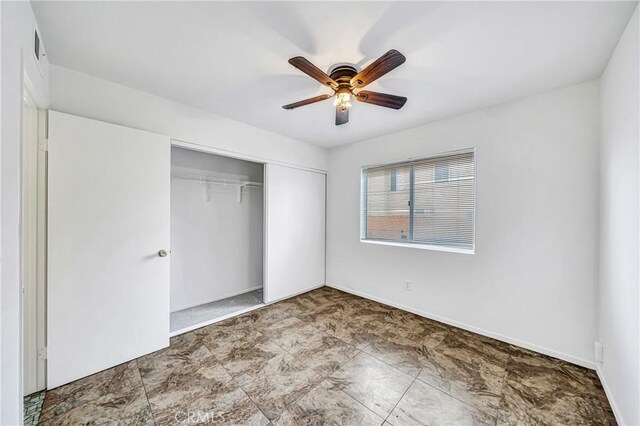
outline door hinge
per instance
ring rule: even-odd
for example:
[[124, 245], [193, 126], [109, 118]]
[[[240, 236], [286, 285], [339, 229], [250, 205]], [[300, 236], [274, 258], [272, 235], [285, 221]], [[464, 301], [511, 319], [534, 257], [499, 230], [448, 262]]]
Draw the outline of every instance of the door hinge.
[[43, 347], [38, 349], [38, 353], [37, 353], [39, 361], [40, 360], [46, 360], [47, 358], [47, 347]]
[[38, 144], [38, 149], [41, 151], [48, 152], [49, 139], [47, 138], [43, 139], [41, 139]]

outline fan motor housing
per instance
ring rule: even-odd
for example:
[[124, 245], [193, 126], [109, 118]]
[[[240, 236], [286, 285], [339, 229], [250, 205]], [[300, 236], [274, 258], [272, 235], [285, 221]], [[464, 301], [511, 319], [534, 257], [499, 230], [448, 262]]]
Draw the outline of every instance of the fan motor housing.
[[330, 77], [334, 80], [340, 85], [350, 85], [351, 80], [357, 73], [357, 69], [350, 65], [339, 65], [331, 71]]

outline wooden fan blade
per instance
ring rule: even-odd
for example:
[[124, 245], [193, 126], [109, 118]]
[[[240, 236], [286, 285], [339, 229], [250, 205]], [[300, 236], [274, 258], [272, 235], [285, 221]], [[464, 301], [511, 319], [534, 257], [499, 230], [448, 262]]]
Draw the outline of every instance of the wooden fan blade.
[[311, 98], [293, 103], [285, 105], [281, 108], [289, 110], [310, 104], [325, 100], [330, 98], [334, 95], [325, 94], [327, 95], [322, 95]]
[[392, 49], [383, 55], [355, 76], [351, 80], [351, 85], [356, 88], [362, 88], [376, 80], [391, 71], [405, 62], [406, 60], [405, 56], [396, 50]]
[[377, 105], [398, 110], [403, 107], [407, 100], [407, 98], [393, 95], [376, 92], [366, 91], [360, 91], [355, 95], [357, 100], [361, 102]]
[[349, 120], [349, 110], [348, 108], [343, 110], [338, 106], [336, 106], [336, 119], [335, 123], [337, 126], [340, 125], [346, 124]]
[[321, 83], [321, 84], [326, 85], [334, 89], [338, 89], [338, 83], [329, 76], [306, 59], [303, 57], [300, 56], [292, 58], [287, 61], [292, 65], [308, 75]]

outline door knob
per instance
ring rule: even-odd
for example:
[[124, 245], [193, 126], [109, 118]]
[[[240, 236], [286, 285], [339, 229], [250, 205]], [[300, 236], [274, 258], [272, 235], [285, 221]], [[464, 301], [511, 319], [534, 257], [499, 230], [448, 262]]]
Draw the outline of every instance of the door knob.
[[162, 249], [158, 252], [158, 256], [161, 257], [165, 257], [169, 254], [168, 253], [166, 250]]

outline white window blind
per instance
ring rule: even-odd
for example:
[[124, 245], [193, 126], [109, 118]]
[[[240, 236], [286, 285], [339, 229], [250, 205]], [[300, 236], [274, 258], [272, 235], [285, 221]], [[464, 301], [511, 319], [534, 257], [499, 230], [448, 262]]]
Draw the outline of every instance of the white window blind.
[[475, 201], [475, 160], [473, 151], [468, 151], [401, 163], [365, 168], [362, 174], [362, 239], [372, 241], [413, 244], [427, 247], [448, 248], [465, 251], [474, 251]]

